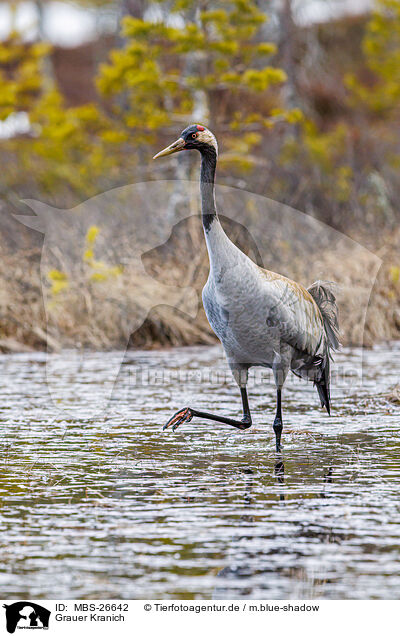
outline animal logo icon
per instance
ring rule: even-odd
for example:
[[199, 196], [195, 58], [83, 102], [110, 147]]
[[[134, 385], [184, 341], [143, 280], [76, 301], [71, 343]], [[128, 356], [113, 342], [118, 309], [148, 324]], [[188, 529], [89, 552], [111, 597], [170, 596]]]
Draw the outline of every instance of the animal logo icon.
[[[184, 232], [186, 220], [198, 215], [198, 183], [160, 180], [123, 186], [95, 196], [72, 208], [56, 208], [35, 200], [25, 200], [27, 214], [15, 216], [20, 222], [44, 235], [40, 266], [42, 291], [47, 324], [47, 344], [59, 340], [64, 350], [59, 356], [51, 345], [45, 366], [45, 383], [55, 409], [72, 419], [100, 417], [107, 412], [130, 337], [142, 327], [151, 311], [160, 305], [183, 313], [194, 323], [200, 306], [201, 272], [200, 252], [196, 241], [185, 243], [190, 232]], [[345, 300], [357, 319], [353, 341], [361, 343], [370, 293], [381, 263], [378, 257], [345, 235], [308, 215], [262, 196], [227, 186], [217, 186], [216, 196], [225, 219], [233, 223], [230, 234], [235, 242], [238, 227], [244, 228], [254, 248], [248, 256], [266, 267], [272, 262], [286, 275], [290, 262], [309, 263], [309, 273], [302, 273], [306, 283], [322, 277], [348, 286], [346, 272], [337, 268], [337, 253], [344, 254], [349, 261], [359, 263], [363, 271], [362, 281]], [[107, 321], [125, 340], [111, 351], [102, 341], [102, 325]], [[179, 257], [179, 277], [170, 276], [169, 244]], [[156, 269], [146, 266], [146, 257], [157, 249], [161, 255]], [[65, 345], [59, 325], [73, 326], [71, 340]], [[81, 337], [82, 329], [90, 348], [108, 352], [96, 358], [90, 355]], [[271, 307], [264, 320], [272, 324], [275, 307]], [[354, 371], [354, 377], [362, 377], [361, 368]], [[71, 306], [79, 308], [74, 314], [68, 313]]]
[[48, 609], [30, 601], [21, 601], [11, 604], [4, 604], [6, 619], [6, 628], [8, 633], [13, 634], [16, 629], [48, 629], [50, 615], [51, 613]]

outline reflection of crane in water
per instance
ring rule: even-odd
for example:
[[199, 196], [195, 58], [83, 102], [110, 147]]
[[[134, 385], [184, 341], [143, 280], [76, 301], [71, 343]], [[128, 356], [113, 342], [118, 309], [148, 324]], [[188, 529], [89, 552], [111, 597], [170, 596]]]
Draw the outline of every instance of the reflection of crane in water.
[[[276, 478], [277, 484], [282, 488], [285, 484], [285, 468], [284, 463], [281, 454], [278, 458], [274, 466], [274, 474]], [[329, 466], [324, 473], [323, 480], [323, 489], [320, 494], [321, 499], [327, 497], [325, 490], [326, 485], [332, 483], [332, 466]], [[280, 501], [285, 501], [285, 495], [282, 491], [279, 495]]]
[[[320, 594], [327, 581], [323, 564], [318, 572], [304, 564], [295, 564], [303, 561], [308, 552], [304, 547], [304, 542], [318, 540], [321, 545], [334, 543], [339, 544], [346, 536], [326, 524], [310, 523], [309, 518], [297, 519], [293, 524], [296, 530], [281, 529], [279, 523], [270, 523], [270, 530], [262, 533], [256, 532], [260, 525], [257, 516], [263, 509], [263, 499], [257, 503], [256, 491], [261, 492], [265, 489], [257, 488], [259, 478], [252, 469], [239, 469], [244, 475], [243, 507], [247, 508], [246, 514], [241, 515], [242, 532], [231, 540], [229, 544], [230, 549], [227, 557], [229, 564], [217, 572], [212, 596], [213, 600], [250, 597], [259, 598], [287, 598], [289, 589], [301, 590], [300, 598], [307, 598], [311, 595]], [[277, 487], [274, 491], [279, 499], [279, 507], [290, 506], [290, 498], [285, 481], [285, 468], [282, 455], [278, 455], [274, 465], [274, 476]], [[329, 496], [326, 492], [327, 486], [333, 482], [332, 465], [323, 470], [323, 487], [318, 497], [325, 498]]]
[[218, 148], [214, 135], [202, 125], [191, 125], [182, 132], [178, 140], [157, 154], [155, 158], [171, 154], [188, 149], [197, 149], [201, 154], [201, 182], [202, 219], [210, 261], [210, 271], [208, 280], [203, 290], [203, 304], [210, 324], [223, 345], [232, 372], [241, 392], [243, 411], [243, 419], [239, 420], [199, 411], [189, 407], [181, 409], [171, 417], [164, 428], [170, 427], [174, 430], [185, 421], [189, 421], [195, 416], [227, 424], [239, 429], [249, 428], [252, 422], [247, 393], [248, 369], [252, 366], [264, 366], [272, 369], [277, 392], [277, 408], [273, 427], [276, 438], [276, 449], [280, 452], [282, 427], [281, 391], [289, 370], [305, 379], [311, 379], [317, 387], [321, 403], [330, 413], [330, 363], [331, 351], [338, 348], [338, 331], [337, 308], [335, 298], [327, 285], [320, 282], [315, 283], [307, 290], [297, 283], [282, 276], [259, 267], [231, 242], [221, 226], [216, 210], [214, 185]]

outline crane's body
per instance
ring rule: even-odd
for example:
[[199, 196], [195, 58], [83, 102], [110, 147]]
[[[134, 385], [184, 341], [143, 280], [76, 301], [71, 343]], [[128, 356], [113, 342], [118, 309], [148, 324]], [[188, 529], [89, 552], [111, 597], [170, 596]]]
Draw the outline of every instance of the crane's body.
[[198, 149], [202, 156], [200, 185], [202, 205], [202, 218], [210, 264], [209, 276], [203, 291], [203, 302], [206, 314], [211, 326], [224, 347], [228, 362], [241, 392], [243, 408], [243, 417], [241, 421], [223, 416], [201, 412], [189, 407], [179, 410], [163, 428], [176, 427], [195, 416], [228, 424], [240, 429], [248, 428], [252, 422], [247, 396], [248, 369], [253, 366], [264, 366], [272, 369], [277, 390], [277, 411], [274, 423], [277, 451], [281, 449], [280, 442], [282, 429], [281, 390], [290, 369], [298, 376], [312, 380], [316, 384], [322, 405], [330, 412], [329, 377], [330, 351], [338, 347], [338, 336], [337, 309], [335, 299], [326, 283], [314, 283], [308, 290], [290, 279], [259, 267], [230, 240], [221, 226], [216, 209], [214, 191], [214, 182], [218, 149], [215, 137], [204, 126], [194, 125], [187, 128], [176, 142], [157, 155], [162, 156], [186, 149]]
[[219, 222], [214, 220], [206, 237], [210, 258], [210, 273], [203, 291], [203, 304], [210, 324], [223, 345], [228, 361], [232, 365], [246, 367], [258, 365], [274, 368], [277, 364], [283, 370], [288, 369], [293, 361], [299, 369], [299, 352], [304, 352], [306, 361], [312, 354], [318, 356], [323, 350], [325, 336], [322, 316], [319, 309], [310, 293], [300, 285], [284, 277], [259, 267], [230, 241]]

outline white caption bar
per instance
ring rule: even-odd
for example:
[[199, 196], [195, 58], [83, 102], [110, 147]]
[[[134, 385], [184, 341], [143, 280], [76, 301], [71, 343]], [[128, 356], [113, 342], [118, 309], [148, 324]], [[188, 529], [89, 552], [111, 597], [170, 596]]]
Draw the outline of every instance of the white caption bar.
[[250, 600], [246, 601], [197, 601], [163, 600], [135, 601], [113, 600], [34, 600], [0, 600], [0, 633], [28, 636], [34, 631], [36, 636], [45, 635], [84, 634], [88, 636], [100, 634], [161, 634], [165, 636], [178, 636], [182, 635], [199, 636], [211, 635], [222, 630], [232, 630], [235, 634], [239, 632], [247, 636], [250, 629], [254, 633], [284, 634], [337, 636], [338, 632], [349, 635], [355, 630], [365, 636], [378, 634], [390, 623], [397, 624], [400, 601], [321, 601], [317, 600], [283, 601]]

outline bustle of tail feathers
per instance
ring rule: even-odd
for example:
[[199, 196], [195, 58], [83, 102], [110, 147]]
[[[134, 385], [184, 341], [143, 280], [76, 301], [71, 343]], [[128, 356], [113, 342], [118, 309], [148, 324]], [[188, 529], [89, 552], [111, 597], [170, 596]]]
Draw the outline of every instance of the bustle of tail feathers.
[[321, 407], [326, 407], [328, 414], [330, 414], [330, 366], [331, 352], [336, 350], [340, 347], [339, 338], [339, 333], [338, 310], [336, 299], [332, 291], [333, 283], [322, 281], [317, 281], [308, 288], [308, 291], [315, 301], [319, 308], [322, 316], [327, 342], [327, 346], [324, 357], [322, 361], [322, 371], [320, 379], [315, 382], [319, 395], [321, 403]]
[[321, 378], [314, 383], [317, 388], [322, 408], [325, 407], [330, 416], [330, 360], [329, 355], [325, 359]]
[[323, 319], [324, 327], [328, 342], [329, 349], [336, 350], [340, 347], [339, 338], [338, 308], [335, 297], [332, 290], [334, 283], [323, 281], [315, 281], [307, 290], [313, 298], [320, 310]]

